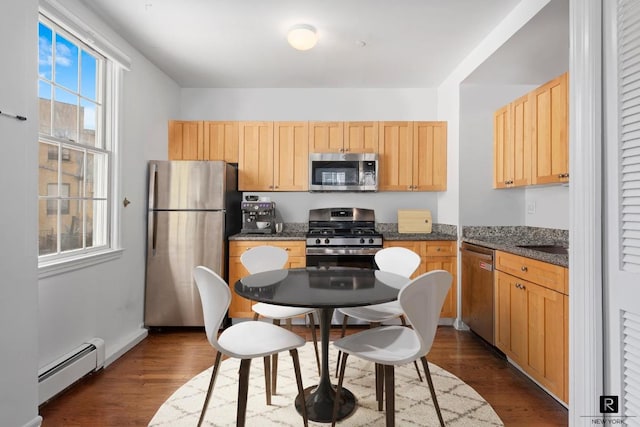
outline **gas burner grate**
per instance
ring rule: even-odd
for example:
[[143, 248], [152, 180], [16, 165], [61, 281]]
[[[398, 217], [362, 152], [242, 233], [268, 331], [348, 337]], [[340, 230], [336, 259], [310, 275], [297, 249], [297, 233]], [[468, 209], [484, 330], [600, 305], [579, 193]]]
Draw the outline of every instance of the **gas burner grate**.
[[316, 236], [317, 235], [321, 235], [330, 236], [335, 234], [335, 230], [330, 228], [323, 228], [319, 229], [310, 229], [308, 234]]

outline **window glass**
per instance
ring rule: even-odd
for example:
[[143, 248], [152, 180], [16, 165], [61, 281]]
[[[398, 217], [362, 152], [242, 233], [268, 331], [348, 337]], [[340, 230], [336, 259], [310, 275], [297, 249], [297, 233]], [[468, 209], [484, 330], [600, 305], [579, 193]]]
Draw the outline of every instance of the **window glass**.
[[101, 250], [110, 247], [110, 210], [111, 203], [109, 191], [111, 146], [104, 137], [104, 92], [106, 59], [76, 37], [70, 34], [42, 15], [39, 24], [39, 62], [38, 66], [39, 126], [39, 251], [40, 259], [64, 260], [80, 253]]

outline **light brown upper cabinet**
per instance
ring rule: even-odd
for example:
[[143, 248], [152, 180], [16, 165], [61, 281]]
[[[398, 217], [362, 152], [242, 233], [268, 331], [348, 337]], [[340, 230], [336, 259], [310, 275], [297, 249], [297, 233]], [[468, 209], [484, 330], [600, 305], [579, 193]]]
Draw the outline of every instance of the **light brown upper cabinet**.
[[308, 122], [239, 122], [239, 157], [238, 161], [239, 177], [239, 182], [238, 186], [241, 191], [306, 191], [308, 187]]
[[168, 126], [168, 160], [204, 160], [204, 147], [203, 122], [199, 121], [169, 121]]
[[208, 121], [169, 121], [168, 150], [168, 160], [222, 160], [232, 163], [238, 163], [238, 122]]
[[238, 187], [240, 191], [273, 191], [273, 176], [274, 154], [273, 127], [273, 122], [242, 122], [238, 123], [239, 139], [238, 180]]
[[308, 149], [309, 145], [308, 140], [308, 122], [274, 122], [274, 191], [307, 191], [309, 179], [308, 174]]
[[376, 153], [378, 149], [378, 122], [309, 122], [309, 152], [314, 153]]
[[203, 125], [204, 127], [204, 160], [223, 160], [229, 163], [238, 163], [238, 146], [239, 142], [238, 131], [238, 122], [228, 121], [204, 121]]
[[374, 153], [378, 152], [379, 146], [379, 137], [378, 122], [344, 122], [344, 152], [355, 153]]
[[309, 152], [314, 153], [337, 153], [344, 152], [344, 122], [309, 122]]
[[447, 158], [446, 154], [447, 136], [447, 122], [380, 122], [379, 127], [379, 190], [384, 191], [441, 191], [446, 190], [446, 166]]
[[532, 95], [528, 94], [494, 112], [494, 188], [504, 188], [529, 185], [531, 169], [531, 139], [532, 135], [531, 114]]
[[568, 75], [565, 73], [496, 111], [494, 115], [494, 188], [505, 188], [539, 184], [546, 184], [568, 182], [569, 178], [568, 133]]
[[532, 184], [544, 184], [568, 182], [569, 176], [568, 129], [568, 75], [566, 73], [537, 88], [533, 93], [533, 103], [532, 107], [534, 129], [533, 133]]

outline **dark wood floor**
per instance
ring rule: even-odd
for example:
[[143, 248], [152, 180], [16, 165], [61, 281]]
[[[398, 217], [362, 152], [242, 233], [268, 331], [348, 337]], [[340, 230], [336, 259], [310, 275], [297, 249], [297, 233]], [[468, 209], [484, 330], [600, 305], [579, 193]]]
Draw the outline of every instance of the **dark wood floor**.
[[[108, 367], [83, 379], [66, 391], [40, 407], [44, 427], [105, 426], [146, 426], [162, 403], [178, 388], [196, 374], [211, 366], [215, 353], [207, 341], [204, 332], [199, 330], [173, 330], [160, 332], [150, 332], [149, 337]], [[506, 426], [567, 426], [567, 410], [512, 366], [496, 351], [472, 333], [459, 331], [451, 327], [440, 327], [432, 350], [428, 356], [429, 360], [457, 376], [471, 386], [491, 404]], [[295, 326], [294, 330], [310, 338], [306, 328]], [[332, 329], [331, 339], [338, 337], [339, 329]], [[360, 330], [354, 327], [350, 332]]]

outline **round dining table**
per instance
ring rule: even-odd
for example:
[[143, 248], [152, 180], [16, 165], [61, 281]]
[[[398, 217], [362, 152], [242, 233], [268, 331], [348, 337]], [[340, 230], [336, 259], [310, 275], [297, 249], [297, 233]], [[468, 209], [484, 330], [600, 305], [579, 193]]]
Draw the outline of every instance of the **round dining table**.
[[[335, 388], [331, 383], [328, 358], [329, 336], [333, 313], [335, 308], [362, 306], [389, 302], [397, 299], [398, 291], [410, 281], [406, 277], [378, 270], [343, 267], [309, 267], [305, 268], [275, 270], [245, 276], [234, 284], [234, 291], [240, 296], [255, 301], [278, 305], [316, 308], [319, 314], [321, 337], [321, 374], [318, 384], [305, 389], [304, 396], [296, 396], [296, 408], [300, 413], [302, 404], [306, 404], [308, 419], [326, 424], [332, 421], [333, 405], [336, 397]], [[348, 390], [343, 387], [340, 399], [337, 421], [349, 416], [356, 410], [356, 397]]]

